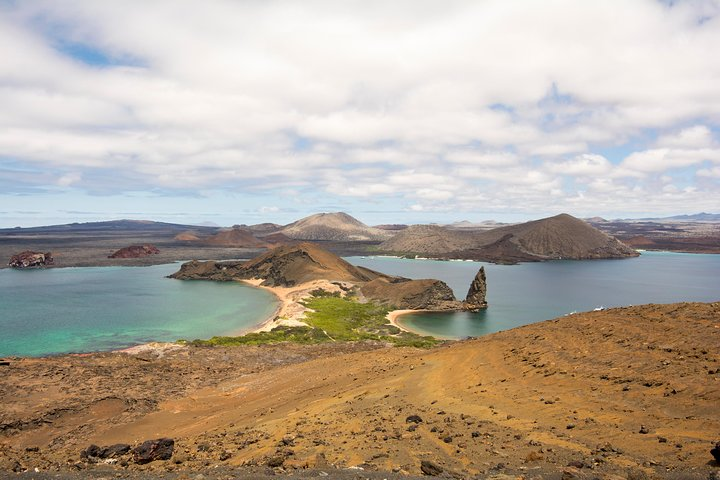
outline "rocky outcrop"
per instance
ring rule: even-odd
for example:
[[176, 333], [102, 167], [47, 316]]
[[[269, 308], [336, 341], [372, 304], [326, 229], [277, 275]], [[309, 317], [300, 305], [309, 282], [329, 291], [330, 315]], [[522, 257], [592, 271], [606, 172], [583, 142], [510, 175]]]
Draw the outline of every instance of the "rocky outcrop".
[[395, 278], [378, 278], [360, 286], [360, 292], [366, 299], [398, 309], [423, 310], [456, 310], [463, 309], [463, 304], [455, 299], [453, 292], [448, 285], [439, 280], [432, 279], [412, 280], [399, 277]]
[[484, 267], [481, 267], [475, 277], [471, 284], [465, 300], [468, 309], [473, 310], [478, 310], [487, 307], [486, 295], [487, 291], [486, 278]]
[[48, 266], [54, 264], [54, 260], [50, 252], [45, 253], [30, 251], [28, 250], [12, 256], [8, 264], [11, 268], [24, 268]]
[[243, 265], [247, 262], [241, 261], [226, 261], [224, 262], [192, 260], [181, 265], [180, 270], [169, 276], [171, 278], [186, 280], [201, 280], [224, 281], [229, 281], [248, 278], [244, 272]]
[[159, 249], [153, 245], [146, 244], [144, 245], [134, 245], [122, 248], [111, 255], [107, 258], [139, 258], [160, 253]]

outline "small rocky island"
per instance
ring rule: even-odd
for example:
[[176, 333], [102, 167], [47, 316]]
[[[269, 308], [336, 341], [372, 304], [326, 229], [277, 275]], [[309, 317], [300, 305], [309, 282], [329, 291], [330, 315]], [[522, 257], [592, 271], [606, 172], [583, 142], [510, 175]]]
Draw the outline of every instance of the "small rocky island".
[[299, 244], [279, 246], [249, 261], [193, 261], [183, 264], [180, 270], [169, 277], [179, 279], [227, 281], [244, 280], [260, 280], [259, 286], [291, 288], [315, 281], [328, 281], [346, 291], [353, 289], [360, 302], [371, 301], [394, 309], [447, 311], [460, 310], [476, 310], [487, 307], [485, 271], [482, 267], [472, 283], [466, 300], [460, 301], [456, 299], [451, 288], [442, 281], [434, 279], [422, 279], [416, 280], [389, 275], [352, 264], [312, 243], [307, 242]]
[[12, 256], [8, 264], [11, 267], [20, 269], [24, 268], [41, 267], [52, 265], [54, 264], [54, 260], [52, 256], [51, 252], [44, 253], [27, 250]]

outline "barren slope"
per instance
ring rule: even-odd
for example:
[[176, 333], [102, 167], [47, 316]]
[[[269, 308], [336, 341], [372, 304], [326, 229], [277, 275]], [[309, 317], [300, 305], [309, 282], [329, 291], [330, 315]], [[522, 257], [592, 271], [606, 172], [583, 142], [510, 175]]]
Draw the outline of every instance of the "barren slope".
[[233, 228], [233, 229], [221, 231], [214, 235], [203, 239], [203, 243], [208, 245], [250, 248], [265, 248], [270, 245], [266, 242], [257, 238], [249, 230], [242, 228]]
[[184, 349], [159, 356], [144, 353], [142, 361], [121, 353], [13, 361], [0, 378], [0, 460], [43, 469], [79, 461], [79, 451], [90, 443], [102, 445], [171, 436], [177, 440], [177, 464], [158, 461], [141, 469], [196, 469], [216, 465], [264, 464], [278, 456], [286, 469], [328, 463], [419, 474], [421, 460], [428, 460], [465, 478], [480, 473], [559, 479], [561, 470], [577, 478], [672, 478], [705, 478], [718, 467], [708, 452], [720, 433], [717, 407], [720, 403], [720, 303], [639, 306], [569, 316], [431, 350], [385, 349], [353, 353], [351, 348], [332, 353], [331, 346], [315, 347], [284, 346], [225, 349]]

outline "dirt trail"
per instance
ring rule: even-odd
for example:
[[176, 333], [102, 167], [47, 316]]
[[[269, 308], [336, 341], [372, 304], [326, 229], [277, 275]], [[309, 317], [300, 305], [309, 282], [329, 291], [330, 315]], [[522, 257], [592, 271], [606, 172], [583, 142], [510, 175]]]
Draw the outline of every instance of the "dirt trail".
[[[176, 460], [129, 469], [200, 469], [218, 464], [230, 466], [263, 465], [279, 457], [285, 469], [327, 465], [420, 474], [420, 461], [429, 460], [457, 476], [504, 474], [540, 477], [564, 471], [579, 478], [592, 475], [704, 478], [718, 469], [708, 451], [720, 437], [720, 351], [720, 304], [651, 305], [580, 314], [428, 350], [401, 349], [359, 344], [346, 345], [253, 347], [172, 350], [161, 357], [111, 354], [13, 361], [0, 381], [0, 459], [43, 470], [78, 462], [80, 450], [89, 444], [133, 443], [166, 435], [177, 439]], [[39, 447], [39, 452], [25, 452], [26, 447]]]

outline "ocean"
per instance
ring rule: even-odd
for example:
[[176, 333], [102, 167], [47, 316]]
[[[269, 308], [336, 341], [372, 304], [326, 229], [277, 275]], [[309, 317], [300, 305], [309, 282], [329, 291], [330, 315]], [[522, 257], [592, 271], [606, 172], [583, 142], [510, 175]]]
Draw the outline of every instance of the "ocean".
[[349, 262], [389, 274], [400, 275], [412, 278], [434, 278], [446, 281], [459, 299], [464, 299], [470, 284], [481, 265], [486, 268], [489, 308], [480, 312], [423, 313], [404, 315], [399, 318], [400, 324], [418, 333], [452, 339], [483, 335], [576, 312], [618, 306], [691, 301], [720, 301], [720, 255], [661, 252], [643, 252], [640, 257], [614, 260], [558, 261], [512, 265], [498, 265], [476, 262], [413, 260], [389, 257], [349, 257]]
[[278, 305], [276, 297], [267, 291], [232, 282], [228, 283], [174, 280], [165, 277], [179, 269], [180, 263], [142, 267], [93, 267], [26, 270], [0, 269], [0, 356], [34, 356], [75, 352], [103, 351], [122, 348], [152, 341], [207, 338], [253, 327], [271, 316]]

